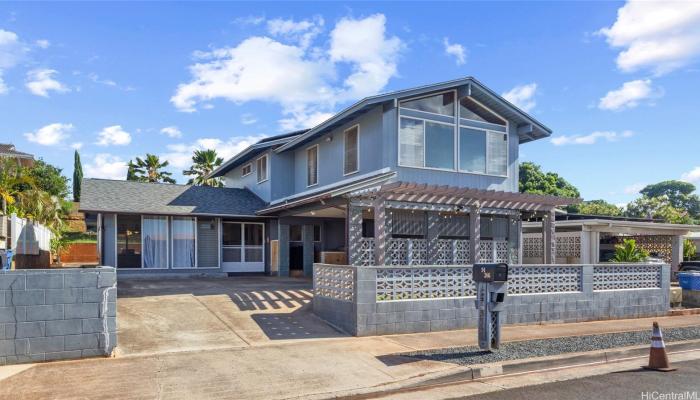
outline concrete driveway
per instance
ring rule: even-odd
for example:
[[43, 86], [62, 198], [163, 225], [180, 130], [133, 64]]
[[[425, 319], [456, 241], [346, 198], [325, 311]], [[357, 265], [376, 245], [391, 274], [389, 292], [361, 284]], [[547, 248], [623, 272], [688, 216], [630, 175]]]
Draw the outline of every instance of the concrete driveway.
[[174, 352], [236, 348], [299, 340], [341, 337], [346, 336], [328, 325], [311, 312], [312, 291], [310, 281], [302, 279], [255, 277], [177, 278], [118, 278], [118, 323], [119, 345], [116, 354], [120, 356], [169, 353]]

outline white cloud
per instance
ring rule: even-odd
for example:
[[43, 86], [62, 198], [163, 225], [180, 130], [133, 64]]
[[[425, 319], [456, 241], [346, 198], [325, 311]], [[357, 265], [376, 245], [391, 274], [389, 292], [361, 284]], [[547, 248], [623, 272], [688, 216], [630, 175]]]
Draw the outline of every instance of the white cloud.
[[618, 10], [617, 18], [613, 25], [599, 30], [598, 33], [605, 36], [610, 46], [622, 49], [616, 60], [619, 69], [626, 72], [648, 69], [658, 74], [667, 73], [690, 63], [700, 54], [700, 1], [655, 1], [631, 0]]
[[81, 142], [75, 142], [70, 145], [70, 147], [76, 150], [80, 150], [83, 146], [83, 143]]
[[642, 100], [658, 98], [662, 95], [661, 91], [653, 88], [651, 79], [644, 80], [637, 80], [626, 82], [618, 89], [610, 91], [603, 97], [599, 100], [598, 108], [605, 110], [619, 110], [633, 108], [639, 105]]
[[527, 112], [531, 111], [536, 106], [536, 102], [534, 98], [537, 88], [537, 83], [528, 83], [530, 84], [519, 85], [507, 92], [502, 94], [504, 98], [518, 107]]
[[43, 145], [56, 145], [61, 143], [70, 136], [69, 132], [73, 130], [73, 124], [53, 123], [40, 128], [34, 132], [30, 132], [23, 134], [28, 141]]
[[245, 125], [251, 125], [256, 123], [257, 121], [257, 119], [253, 114], [247, 113], [241, 115], [241, 123]]
[[131, 141], [131, 134], [123, 130], [123, 128], [119, 125], [115, 125], [113, 126], [105, 127], [98, 134], [98, 141], [95, 143], [101, 146], [118, 145], [128, 145]]
[[281, 129], [285, 131], [292, 131], [301, 128], [308, 128], [313, 127], [328, 119], [334, 115], [333, 113], [321, 112], [314, 112], [310, 113], [304, 112], [294, 113], [289, 117], [281, 119], [279, 122]]
[[94, 73], [90, 73], [88, 76], [89, 79], [95, 83], [102, 84], [108, 86], [116, 87], [117, 83], [113, 80], [100, 78], [99, 75], [98, 75]]
[[647, 186], [647, 184], [643, 183], [635, 183], [625, 187], [623, 190], [624, 193], [630, 195], [638, 194], [643, 188]]
[[178, 138], [182, 137], [182, 133], [181, 132], [176, 126], [169, 126], [161, 129], [160, 132], [171, 138]]
[[[209, 52], [195, 52], [200, 61], [189, 67], [192, 77], [191, 82], [179, 84], [171, 101], [179, 111], [192, 112], [213, 99], [224, 99], [238, 104], [253, 101], [264, 101], [281, 105], [284, 118], [279, 122], [285, 129], [296, 123], [308, 123], [317, 119], [318, 115], [332, 112], [336, 103], [375, 94], [386, 86], [390, 78], [396, 75], [398, 58], [402, 43], [397, 37], [386, 38], [385, 30], [386, 18], [378, 14], [362, 19], [342, 18], [330, 33], [330, 48], [325, 48], [306, 43], [298, 37], [298, 32], [306, 32], [318, 28], [322, 20], [318, 19], [308, 23], [278, 20], [270, 26], [278, 39], [256, 36], [247, 38], [233, 47], [215, 49]], [[340, 66], [350, 70], [339, 84]], [[322, 39], [314, 35], [309, 41], [324, 43]], [[295, 129], [309, 125], [297, 125]]]
[[23, 57], [27, 50], [23, 44], [19, 39], [18, 35], [12, 32], [0, 29], [0, 95], [8, 93], [9, 89], [3, 80], [3, 72], [15, 66]]
[[320, 34], [324, 23], [323, 17], [317, 16], [310, 20], [295, 21], [291, 19], [282, 19], [278, 18], [267, 21], [267, 29], [270, 34], [274, 36], [278, 36], [298, 43], [303, 48], [307, 48], [316, 36]]
[[2, 71], [0, 71], [0, 95], [3, 95], [9, 92], [9, 88], [7, 86], [4, 82], [2, 78]]
[[628, 130], [619, 133], [612, 131], [596, 131], [587, 135], [573, 135], [569, 136], [565, 135], [557, 136], [551, 139], [551, 143], [556, 146], [567, 145], [589, 145], [597, 143], [600, 140], [604, 140], [608, 142], [614, 142], [624, 138], [628, 138], [633, 136], [634, 132]]
[[167, 146], [168, 152], [160, 155], [161, 158], [167, 160], [174, 168], [185, 169], [190, 167], [192, 163], [192, 156], [195, 150], [212, 149], [216, 150], [217, 155], [227, 160], [236, 154], [265, 137], [264, 135], [256, 136], [234, 137], [227, 140], [223, 140], [218, 138], [201, 138], [192, 143], [187, 144], [183, 143], [177, 144], [172, 144]]
[[446, 36], [443, 41], [445, 53], [450, 56], [454, 57], [457, 65], [461, 65], [465, 64], [466, 60], [466, 49], [460, 44], [454, 43], [450, 43], [448, 38]]
[[126, 177], [128, 166], [126, 162], [117, 156], [106, 153], [100, 153], [95, 155], [94, 159], [84, 165], [84, 169], [85, 177], [122, 180], [126, 179]]
[[33, 94], [44, 97], [49, 97], [49, 92], [54, 91], [60, 93], [69, 91], [69, 89], [62, 83], [53, 78], [58, 72], [52, 69], [35, 69], [27, 72], [27, 80], [25, 85], [29, 90]]
[[700, 166], [698, 166], [687, 172], [682, 174], [681, 179], [682, 180], [687, 182], [696, 183], [700, 183]]
[[40, 39], [35, 41], [35, 45], [40, 48], [43, 49], [47, 49], [49, 46], [50, 48], [50, 41], [45, 39]]

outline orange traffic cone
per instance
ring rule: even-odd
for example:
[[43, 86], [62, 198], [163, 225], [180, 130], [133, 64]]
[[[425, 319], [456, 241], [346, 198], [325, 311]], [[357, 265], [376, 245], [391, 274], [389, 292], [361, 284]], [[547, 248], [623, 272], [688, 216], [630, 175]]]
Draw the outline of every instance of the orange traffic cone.
[[667, 372], [677, 370], [670, 367], [661, 330], [657, 322], [653, 322], [653, 330], [651, 340], [651, 346], [648, 366], [644, 366], [643, 369]]

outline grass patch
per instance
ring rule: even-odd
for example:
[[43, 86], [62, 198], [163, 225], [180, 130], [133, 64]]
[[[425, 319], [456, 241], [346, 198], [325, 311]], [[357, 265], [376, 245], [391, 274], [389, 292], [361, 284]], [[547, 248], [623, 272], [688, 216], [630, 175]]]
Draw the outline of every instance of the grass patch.
[[97, 243], [97, 234], [88, 232], [64, 232], [64, 236], [69, 243]]

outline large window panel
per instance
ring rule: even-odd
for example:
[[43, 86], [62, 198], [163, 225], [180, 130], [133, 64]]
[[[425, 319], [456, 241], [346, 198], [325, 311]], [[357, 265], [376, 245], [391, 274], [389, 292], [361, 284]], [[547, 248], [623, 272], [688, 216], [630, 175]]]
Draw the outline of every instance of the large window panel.
[[450, 116], [454, 116], [454, 91], [433, 96], [401, 102], [400, 107], [421, 111]]
[[468, 119], [482, 122], [486, 122], [506, 126], [505, 121], [498, 116], [477, 103], [472, 99], [468, 97], [460, 99], [460, 118]]
[[454, 126], [450, 125], [425, 121], [425, 167], [448, 169], [454, 169], [454, 148], [455, 144], [454, 131]]
[[143, 216], [143, 268], [168, 268], [168, 230], [167, 217], [161, 216]]
[[486, 131], [460, 127], [460, 149], [459, 156], [460, 164], [459, 166], [461, 171], [480, 173], [486, 173]]
[[507, 175], [508, 149], [507, 134], [489, 131], [487, 135], [487, 152], [488, 156], [487, 171], [488, 174], [501, 175]]
[[173, 260], [172, 264], [173, 268], [195, 268], [196, 264], [195, 262], [196, 258], [195, 245], [196, 229], [195, 218], [191, 217], [173, 217], [172, 222], [172, 236]]
[[409, 166], [422, 167], [424, 164], [424, 132], [423, 121], [414, 119], [405, 118], [401, 118], [400, 122], [399, 143], [399, 150], [400, 164], [403, 166]]
[[358, 171], [359, 167], [359, 126], [355, 126], [345, 131], [344, 136], [344, 174], [347, 175]]

